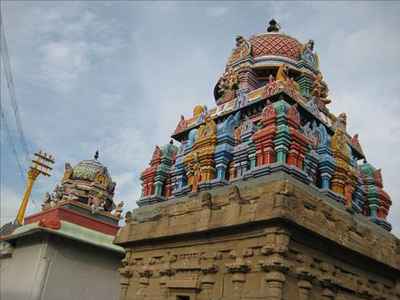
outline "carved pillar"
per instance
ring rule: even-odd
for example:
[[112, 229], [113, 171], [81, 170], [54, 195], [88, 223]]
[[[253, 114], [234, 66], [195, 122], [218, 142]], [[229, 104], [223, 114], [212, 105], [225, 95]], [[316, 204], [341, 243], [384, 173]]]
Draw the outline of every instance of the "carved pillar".
[[334, 270], [335, 270], [334, 266], [328, 263], [324, 262], [323, 261], [320, 265], [320, 269], [321, 273], [319, 279], [323, 288], [322, 293], [322, 299], [325, 300], [334, 300], [336, 296], [335, 289], [335, 280], [334, 275], [335, 277]]
[[317, 130], [319, 137], [319, 142], [317, 150], [319, 157], [319, 166], [318, 166], [321, 178], [321, 189], [330, 189], [330, 185], [331, 177], [333, 176], [335, 168], [335, 161], [332, 155], [329, 137], [328, 133], [324, 125], [320, 124], [317, 128]]
[[149, 284], [150, 278], [153, 274], [153, 272], [151, 268], [147, 265], [145, 266], [143, 266], [141, 270], [138, 271], [139, 277], [140, 275], [139, 282], [142, 286], [148, 286]]
[[230, 180], [234, 179], [237, 175], [236, 174], [236, 169], [234, 161], [231, 161], [229, 164], [229, 180]]
[[131, 255], [131, 251], [128, 251], [123, 259], [122, 258], [121, 264], [122, 266], [118, 270], [121, 276], [120, 279], [120, 283], [121, 287], [120, 292], [120, 297], [119, 299], [123, 300], [127, 299], [127, 293], [129, 285], [129, 281], [133, 274], [133, 272], [130, 266], [129, 265], [129, 260]]
[[299, 253], [296, 258], [296, 262], [298, 263], [297, 267], [295, 268], [295, 272], [299, 280], [297, 285], [298, 287], [298, 294], [299, 300], [309, 300], [312, 287], [312, 281], [315, 277], [312, 272], [311, 265], [313, 260], [310, 256], [303, 254]]
[[232, 159], [232, 153], [234, 145], [234, 138], [230, 134], [225, 133], [218, 135], [218, 145], [216, 146], [214, 156], [217, 175], [216, 176], [218, 180], [222, 181], [226, 179], [226, 171], [227, 173], [229, 163]]
[[249, 142], [248, 145], [248, 151], [247, 149], [248, 154], [249, 164], [249, 168], [252, 169], [256, 167], [256, 147], [253, 142]]
[[142, 185], [142, 196], [144, 197], [151, 196], [154, 192], [154, 183], [155, 171], [155, 167], [150, 166], [150, 167], [145, 170], [141, 175]]
[[[175, 166], [172, 171], [172, 179], [171, 177], [173, 187], [173, 191], [181, 190], [187, 183], [185, 171], [184, 161], [184, 157], [183, 148], [182, 150], [182, 151], [177, 154]], [[183, 147], [186, 145], [185, 141], [184, 143], [183, 141]]]
[[372, 298], [372, 294], [370, 289], [369, 286], [368, 281], [366, 278], [360, 277], [357, 281], [357, 289], [356, 287], [357, 294], [367, 299], [368, 299]]
[[171, 263], [174, 259], [173, 257], [167, 257], [166, 260], [162, 265], [159, 272], [161, 277], [159, 282], [160, 284], [161, 294], [163, 298], [161, 299], [167, 299], [168, 297], [168, 290], [167, 283], [171, 276], [175, 275], [175, 270], [172, 268]]
[[400, 298], [400, 280], [398, 280], [395, 287], [395, 294], [399, 300]]
[[273, 163], [275, 160], [275, 155], [274, 144], [273, 140], [275, 137], [277, 129], [276, 124], [276, 113], [275, 109], [272, 104], [268, 104], [264, 109], [262, 113], [262, 123], [264, 127], [255, 132], [252, 137], [256, 150], [256, 165], [259, 166]]
[[312, 183], [316, 186], [317, 180], [318, 158], [318, 155], [316, 151], [312, 149], [311, 148], [307, 154], [306, 154], [304, 162], [304, 167], [306, 172], [310, 178]]
[[202, 295], [204, 299], [212, 299], [212, 292], [214, 287], [215, 281], [215, 275], [218, 271], [218, 266], [212, 262], [208, 260], [203, 260], [201, 265], [201, 269], [203, 276], [201, 280], [201, 285]]
[[274, 228], [272, 231], [267, 233], [266, 240], [266, 245], [262, 248], [261, 253], [266, 256], [266, 260], [260, 261], [260, 268], [266, 272], [265, 280], [267, 299], [270, 300], [283, 300], [283, 294], [286, 278], [285, 274], [289, 269], [286, 257], [288, 251], [288, 247], [290, 239], [289, 234], [286, 230], [279, 228]]
[[286, 277], [284, 273], [280, 271], [271, 271], [270, 273], [269, 271], [265, 277], [265, 279], [267, 287], [267, 299], [270, 300], [282, 300], [283, 298], [283, 290], [284, 284], [286, 280]]
[[234, 175], [230, 178], [240, 177], [243, 176], [248, 167], [247, 146], [246, 144], [240, 144], [234, 148], [234, 159], [233, 163], [234, 169], [232, 174], [230, 175]]
[[225, 264], [227, 271], [232, 274], [233, 293], [233, 299], [241, 299], [241, 297], [243, 290], [243, 285], [246, 280], [246, 273], [250, 271], [250, 263], [246, 261], [241, 257], [237, 257], [233, 254], [230, 256], [236, 260], [232, 263], [229, 263]]
[[154, 192], [155, 196], [159, 196], [158, 197], [162, 196], [163, 187], [165, 179], [165, 177], [160, 175], [161, 174], [157, 174], [155, 178], [154, 187]]
[[302, 96], [307, 98], [311, 96], [311, 92], [313, 83], [313, 79], [310, 75], [306, 73], [302, 73], [296, 80], [298, 83], [300, 87], [300, 92]]
[[297, 108], [297, 104], [296, 104], [289, 107], [287, 113], [287, 120], [289, 128], [290, 137], [291, 141], [288, 154], [287, 162], [289, 165], [293, 165], [300, 169], [303, 169], [304, 160], [309, 142], [305, 135], [300, 131], [301, 125], [300, 116], [299, 112]]
[[330, 288], [327, 287], [323, 289], [322, 294], [322, 299], [325, 300], [333, 300], [335, 299], [335, 295], [334, 291]]
[[154, 191], [154, 183], [157, 169], [160, 164], [161, 160], [161, 150], [159, 146], [156, 146], [151, 160], [150, 162], [150, 166], [144, 170], [141, 174], [142, 185], [143, 189], [142, 192], [142, 196], [145, 197], [152, 195], [153, 195]]
[[276, 155], [276, 161], [283, 164], [287, 162], [287, 156], [290, 144], [290, 137], [289, 128], [287, 125], [287, 120], [286, 113], [289, 106], [284, 100], [279, 100], [273, 104], [277, 115], [276, 119], [277, 129], [276, 134], [274, 138], [274, 143]]
[[358, 175], [357, 173], [356, 185], [355, 190], [353, 194], [353, 209], [358, 213], [362, 213], [365, 202], [365, 193], [362, 186], [362, 179], [361, 174], [359, 170], [357, 170]]
[[298, 284], [298, 294], [299, 300], [309, 300], [310, 294], [310, 292], [312, 288], [312, 284], [307, 280], [299, 280]]
[[129, 278], [127, 277], [121, 277], [120, 280], [121, 289], [120, 290], [120, 295], [119, 299], [122, 300], [128, 299], [127, 298], [127, 293], [129, 285]]

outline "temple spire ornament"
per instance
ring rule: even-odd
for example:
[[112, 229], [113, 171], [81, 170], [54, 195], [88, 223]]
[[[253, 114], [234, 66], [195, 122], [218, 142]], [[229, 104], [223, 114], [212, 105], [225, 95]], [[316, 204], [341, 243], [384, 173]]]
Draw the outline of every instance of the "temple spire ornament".
[[32, 161], [32, 165], [29, 169], [27, 173], [28, 176], [27, 181], [26, 189], [21, 203], [16, 217], [15, 223], [19, 225], [23, 225], [25, 214], [34, 183], [39, 175], [43, 175], [49, 177], [52, 169], [51, 165], [55, 164], [54, 163], [54, 157], [46, 153], [40, 151], [34, 154], [34, 158]]
[[269, 26], [267, 28], [267, 32], [279, 32], [279, 31], [281, 27], [279, 23], [274, 19], [271, 19], [269, 22]]

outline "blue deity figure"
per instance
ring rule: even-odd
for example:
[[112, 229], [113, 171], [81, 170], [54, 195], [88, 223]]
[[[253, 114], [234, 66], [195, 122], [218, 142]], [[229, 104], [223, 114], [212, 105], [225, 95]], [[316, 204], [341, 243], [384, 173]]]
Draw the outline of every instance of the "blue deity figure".
[[301, 59], [307, 62], [313, 66], [314, 68], [318, 68], [318, 56], [313, 52], [314, 48], [314, 42], [313, 40], [309, 40], [304, 46], [301, 56]]

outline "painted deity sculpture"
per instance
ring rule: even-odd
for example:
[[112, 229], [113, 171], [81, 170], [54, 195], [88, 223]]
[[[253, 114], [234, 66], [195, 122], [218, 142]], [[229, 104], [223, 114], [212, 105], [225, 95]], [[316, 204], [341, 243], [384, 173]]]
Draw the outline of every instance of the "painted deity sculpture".
[[248, 58], [250, 54], [251, 46], [249, 42], [242, 36], [237, 36], [236, 39], [236, 47], [233, 51], [229, 60], [228, 64], [232, 64], [238, 61]]
[[227, 102], [233, 100], [236, 96], [236, 90], [238, 89], [239, 85], [239, 76], [237, 72], [231, 68], [229, 68], [224, 74], [221, 78], [218, 85], [219, 89], [218, 91], [221, 96], [222, 94], [223, 102]]
[[217, 173], [217, 180], [221, 181], [225, 180], [227, 176], [227, 172], [230, 161], [231, 162], [233, 154], [233, 149], [235, 142], [235, 129], [239, 126], [240, 120], [240, 110], [235, 114], [229, 115], [226, 119], [217, 126], [217, 143], [215, 151], [214, 157]]
[[295, 88], [295, 90], [299, 91], [300, 89], [299, 85], [298, 84], [293, 78], [289, 77], [289, 67], [285, 64], [283, 64], [279, 66], [276, 77], [276, 81], [280, 81], [288, 83]]
[[323, 110], [327, 104], [331, 103], [331, 100], [328, 99], [328, 88], [326, 84], [323, 80], [322, 73], [319, 72], [315, 77], [315, 78], [313, 82], [311, 95], [313, 99], [314, 103], [315, 102], [319, 109]]
[[334, 134], [332, 138], [332, 152], [336, 162], [335, 167], [335, 172], [332, 178], [332, 191], [341, 195], [344, 196], [346, 206], [351, 207], [352, 196], [355, 189], [356, 181], [356, 176], [354, 168], [351, 166], [350, 161], [351, 150], [347, 142], [346, 136], [344, 131], [341, 127], [337, 127]]
[[309, 40], [308, 42], [304, 44], [303, 49], [302, 47], [301, 59], [305, 61], [317, 69], [319, 68], [319, 58], [317, 54], [315, 53], [314, 52], [314, 42], [313, 40]]
[[198, 129], [196, 137], [192, 146], [192, 152], [184, 157], [184, 161], [188, 182], [193, 192], [197, 191], [198, 184], [202, 182], [208, 182], [214, 178], [215, 174], [215, 163], [213, 158], [217, 139], [217, 127], [215, 122], [208, 114], [205, 118], [205, 123], [201, 125]]

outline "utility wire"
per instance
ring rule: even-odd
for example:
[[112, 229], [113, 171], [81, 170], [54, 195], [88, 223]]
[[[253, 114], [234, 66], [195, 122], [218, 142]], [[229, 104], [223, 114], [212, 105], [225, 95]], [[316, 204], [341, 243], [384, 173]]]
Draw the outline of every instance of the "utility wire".
[[[15, 89], [11, 66], [9, 56], [8, 48], [5, 34], [4, 25], [2, 17], [1, 10], [0, 11], [0, 33], [1, 37], [0, 44], [0, 54], [9, 93], [11, 105], [13, 110], [16, 124], [17, 132], [21, 146], [25, 156], [26, 163], [29, 165], [30, 161], [30, 153], [28, 145], [25, 136], [20, 116], [18, 104], [16, 97]], [[9, 143], [11, 146], [13, 153], [15, 157], [18, 169], [23, 182], [25, 184], [25, 174], [23, 166], [20, 161], [17, 150], [16, 144], [13, 139], [9, 126], [8, 126], [6, 117], [4, 113], [2, 105], [0, 100], [1, 119], [2, 119]], [[33, 199], [33, 204], [37, 209], [37, 202]], [[4, 175], [0, 170], [0, 176]]]
[[2, 107], [0, 107], [1, 112], [1, 116], [4, 126], [9, 144], [10, 146], [11, 144], [11, 148], [16, 160], [18, 169], [23, 183], [25, 182], [25, 179], [24, 170], [20, 161], [18, 155], [16, 148], [16, 146], [12, 137], [12, 135], [9, 127], [8, 126], [6, 118], [4, 113]]
[[[22, 184], [25, 184], [25, 175], [24, 170], [20, 161], [18, 155], [16, 148], [16, 146], [12, 137], [11, 131], [7, 123], [7, 121], [6, 117], [4, 113], [0, 101], [0, 104], [1, 118], [3, 122], [4, 128], [5, 129], [8, 141], [16, 160], [17, 166], [19, 171]], [[38, 205], [36, 202], [32, 197], [32, 201], [36, 209], [37, 207], [38, 209]]]
[[11, 105], [13, 110], [16, 123], [16, 126], [19, 138], [25, 156], [26, 161], [28, 164], [30, 160], [29, 149], [25, 136], [20, 116], [18, 105], [16, 98], [15, 88], [12, 74], [9, 56], [6, 38], [5, 35], [4, 24], [2, 19], [1, 12], [0, 13], [1, 40], [0, 46], [1, 45], [0, 51], [3, 59], [3, 67], [11, 101]]

